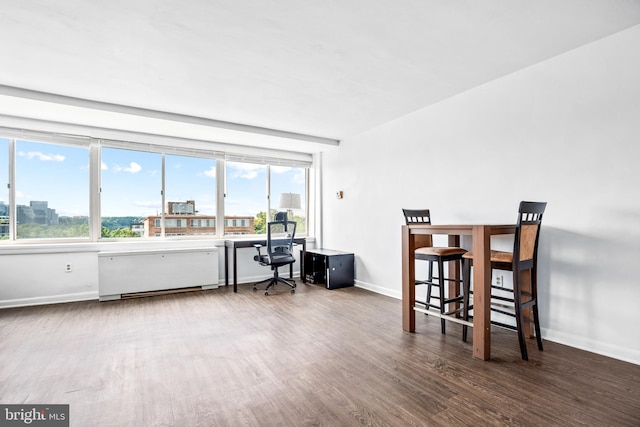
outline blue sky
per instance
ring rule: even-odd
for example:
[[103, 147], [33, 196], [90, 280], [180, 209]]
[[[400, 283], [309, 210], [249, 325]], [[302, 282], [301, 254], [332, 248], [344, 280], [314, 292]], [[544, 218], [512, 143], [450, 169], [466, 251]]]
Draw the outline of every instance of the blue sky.
[[[28, 205], [30, 201], [49, 201], [49, 207], [55, 209], [59, 215], [89, 215], [89, 154], [87, 148], [20, 141], [16, 143], [16, 190], [17, 204]], [[162, 167], [160, 154], [108, 148], [103, 148], [101, 178], [102, 182], [101, 207], [103, 216], [142, 216], [155, 215], [161, 211], [161, 191]], [[216, 160], [169, 155], [165, 155], [165, 175], [166, 201], [196, 200], [196, 208], [200, 214], [215, 215], [216, 187]], [[224, 202], [226, 215], [253, 215], [266, 209], [266, 167], [262, 165], [229, 162], [227, 166], [227, 197]], [[277, 208], [280, 192], [290, 192], [304, 194], [304, 169], [271, 166], [272, 208]], [[8, 141], [0, 138], [0, 179], [8, 181]], [[0, 201], [8, 202], [8, 192], [4, 184], [0, 190]]]

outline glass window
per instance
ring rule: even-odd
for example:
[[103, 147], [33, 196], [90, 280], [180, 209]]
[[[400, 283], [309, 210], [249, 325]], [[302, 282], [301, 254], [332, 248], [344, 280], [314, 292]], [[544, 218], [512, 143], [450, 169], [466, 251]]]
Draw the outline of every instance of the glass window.
[[111, 148], [103, 148], [101, 152], [101, 211], [102, 237], [141, 237], [139, 231], [132, 230], [132, 225], [143, 222], [145, 237], [160, 235], [160, 229], [157, 225], [157, 218], [161, 217], [162, 211], [162, 154]]
[[18, 239], [41, 238], [89, 238], [89, 149], [85, 147], [70, 146], [18, 140], [16, 144], [16, 214]]
[[[264, 217], [266, 208], [266, 166], [257, 164], [233, 162], [226, 162], [226, 186], [225, 209], [225, 227], [224, 234], [253, 234], [257, 232], [265, 233], [265, 229], [258, 230], [253, 226], [260, 214]], [[238, 220], [247, 220], [247, 226], [238, 226]]]
[[270, 166], [271, 202], [271, 220], [277, 211], [286, 211], [288, 219], [296, 221], [296, 235], [306, 235], [306, 190], [307, 186], [306, 181], [306, 168], [298, 167], [294, 167]]
[[9, 192], [8, 188], [9, 178], [9, 140], [7, 139], [0, 138], [0, 240], [5, 240], [9, 239], [9, 214], [10, 210], [9, 203]]
[[[165, 155], [165, 198], [167, 205], [167, 215], [180, 215], [186, 217], [178, 227], [187, 227], [186, 235], [215, 235], [216, 197], [216, 160], [211, 159], [172, 155]], [[200, 221], [194, 223], [196, 219]]]

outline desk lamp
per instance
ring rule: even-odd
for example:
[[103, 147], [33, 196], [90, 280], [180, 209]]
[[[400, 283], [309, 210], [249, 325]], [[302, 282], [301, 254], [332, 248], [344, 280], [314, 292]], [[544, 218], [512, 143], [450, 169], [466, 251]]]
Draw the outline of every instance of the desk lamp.
[[280, 193], [279, 206], [280, 209], [286, 209], [286, 216], [284, 219], [286, 222], [289, 218], [293, 218], [293, 209], [301, 209], [301, 205], [300, 194], [292, 193]]

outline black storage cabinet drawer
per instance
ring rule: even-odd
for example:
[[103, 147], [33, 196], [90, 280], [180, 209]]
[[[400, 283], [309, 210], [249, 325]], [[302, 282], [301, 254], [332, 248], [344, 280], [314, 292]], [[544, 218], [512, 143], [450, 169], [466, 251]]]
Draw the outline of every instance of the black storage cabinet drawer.
[[354, 282], [354, 254], [350, 253], [327, 249], [311, 249], [306, 251], [303, 264], [304, 272], [304, 278], [307, 283], [318, 284], [324, 284], [327, 289], [334, 289], [353, 286]]

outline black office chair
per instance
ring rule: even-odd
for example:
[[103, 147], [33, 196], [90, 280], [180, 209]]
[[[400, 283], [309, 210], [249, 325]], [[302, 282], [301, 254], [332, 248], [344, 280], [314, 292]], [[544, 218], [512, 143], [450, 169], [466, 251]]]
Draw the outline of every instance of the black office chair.
[[[466, 250], [458, 247], [433, 247], [432, 235], [416, 235], [416, 242], [415, 259], [428, 261], [428, 276], [426, 280], [416, 280], [415, 285], [427, 285], [426, 301], [415, 301], [425, 306], [427, 310], [431, 308], [437, 309], [442, 315], [447, 315], [462, 314], [463, 306], [463, 294], [445, 296], [445, 282], [457, 282], [461, 284], [462, 280], [446, 277], [444, 266], [444, 262], [459, 262]], [[403, 209], [406, 224], [431, 224], [429, 209], [421, 209], [417, 210]], [[445, 319], [441, 317], [441, 332], [445, 334]], [[433, 269], [433, 263], [437, 263], [438, 269], [438, 276], [434, 276]], [[432, 287], [438, 287], [438, 295], [432, 295]], [[447, 309], [448, 304], [457, 304], [458, 308]], [[437, 304], [432, 303], [432, 299], [438, 300]]]
[[267, 283], [265, 290], [265, 295], [269, 294], [268, 292], [271, 287], [275, 286], [278, 282], [283, 283], [291, 287], [291, 292], [295, 293], [296, 284], [293, 279], [288, 280], [279, 276], [278, 268], [282, 266], [289, 265], [295, 262], [293, 251], [296, 223], [291, 221], [274, 221], [267, 224], [267, 243], [266, 254], [261, 252], [263, 245], [259, 244], [253, 245], [257, 248], [258, 254], [253, 258], [261, 265], [270, 266], [274, 273], [272, 277], [256, 283], [253, 286], [253, 290], [257, 292], [257, 286], [263, 283]]
[[[492, 320], [491, 324], [517, 330], [522, 359], [528, 360], [524, 329], [525, 321], [533, 321], [538, 349], [543, 350], [538, 312], [537, 291], [537, 260], [538, 244], [542, 219], [547, 202], [532, 202], [522, 201], [519, 206], [517, 226], [514, 239], [514, 247], [512, 252], [491, 250], [491, 270], [504, 270], [513, 272], [513, 289], [495, 285], [491, 285], [491, 311], [516, 318], [516, 326]], [[463, 257], [463, 284], [465, 299], [464, 304], [465, 320], [469, 319], [469, 310], [473, 308], [468, 298], [472, 293], [471, 288], [471, 268], [473, 264], [473, 252], [467, 252]], [[528, 278], [529, 286], [526, 290], [521, 282], [523, 272], [528, 272]], [[531, 308], [533, 319], [525, 318], [525, 310]], [[467, 326], [463, 326], [463, 340], [466, 340]]]
[[285, 211], [279, 211], [281, 212], [276, 212], [274, 216], [274, 221], [288, 221], [287, 212]]

